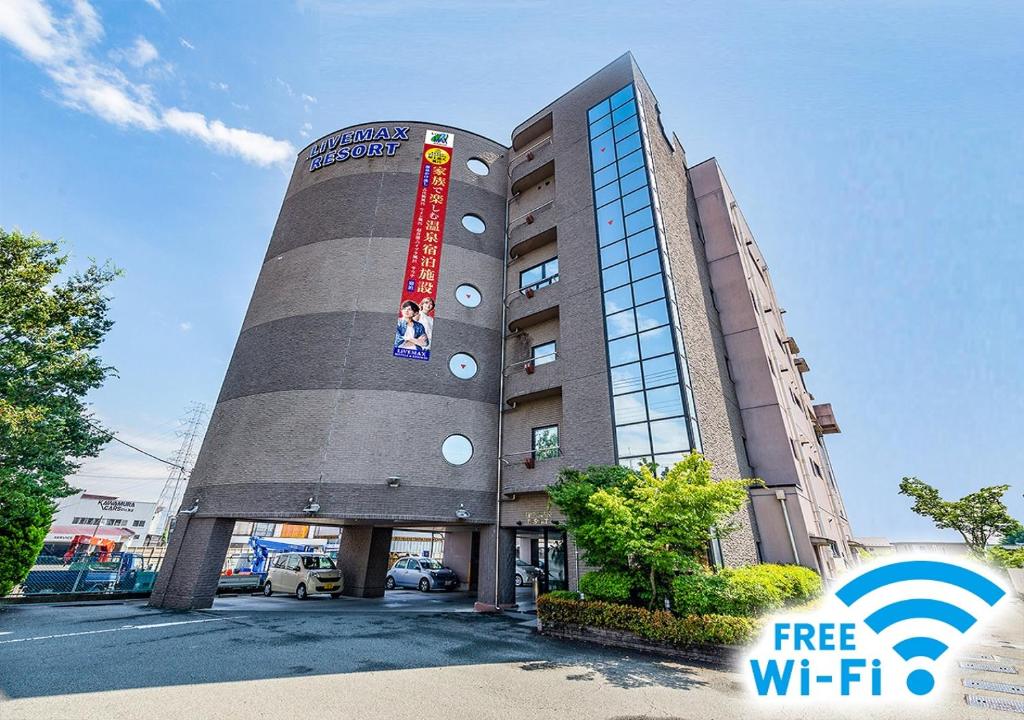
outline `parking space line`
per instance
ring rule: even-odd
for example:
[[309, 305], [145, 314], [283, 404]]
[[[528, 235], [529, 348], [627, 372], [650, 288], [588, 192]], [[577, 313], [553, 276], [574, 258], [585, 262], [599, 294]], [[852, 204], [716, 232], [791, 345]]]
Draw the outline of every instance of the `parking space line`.
[[32, 641], [46, 640], [123, 631], [153, 629], [174, 626], [223, 621], [239, 618], [245, 616], [235, 616], [231, 617], [217, 617], [195, 620], [179, 621], [138, 625], [126, 625], [114, 628], [48, 635], [4, 640], [0, 640], [0, 644], [8, 644]]

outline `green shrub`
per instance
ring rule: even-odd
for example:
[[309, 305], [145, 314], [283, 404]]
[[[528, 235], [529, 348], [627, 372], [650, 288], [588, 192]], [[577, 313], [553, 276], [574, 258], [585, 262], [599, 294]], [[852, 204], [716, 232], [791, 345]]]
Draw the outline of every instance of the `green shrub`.
[[678, 617], [667, 611], [655, 610], [620, 604], [589, 600], [575, 601], [553, 596], [549, 593], [538, 600], [538, 613], [542, 623], [555, 622], [630, 632], [649, 640], [681, 646], [697, 644], [715, 644], [738, 645], [752, 641], [759, 628], [758, 623], [749, 618], [721, 615], [690, 615]]
[[1017, 548], [1011, 549], [1000, 547], [993, 547], [988, 552], [989, 560], [994, 564], [1003, 568], [1024, 568], [1024, 548]]
[[724, 604], [721, 612], [732, 615], [752, 617], [772, 612], [782, 607], [784, 603], [784, 596], [777, 583], [771, 582], [766, 574], [756, 571], [757, 566], [736, 568], [727, 568], [719, 573], [726, 581], [726, 590]]
[[564, 600], [568, 600], [572, 601], [580, 599], [580, 595], [578, 592], [566, 590], [553, 590], [546, 594], [546, 596]]
[[786, 605], [803, 604], [822, 593], [821, 579], [815, 572], [801, 566], [761, 564], [736, 568], [727, 568], [716, 574], [700, 571], [678, 576], [673, 583], [673, 607], [679, 614], [704, 614], [715, 613], [737, 616], [755, 617], [772, 612]]
[[694, 614], [701, 615], [715, 613], [722, 613], [727, 591], [727, 579], [720, 574], [713, 574], [706, 571], [701, 571], [690, 574], [680, 575], [673, 581], [672, 592], [673, 609], [679, 614]]
[[733, 569], [732, 574], [745, 578], [742, 582], [750, 581], [758, 582], [771, 588], [770, 595], [787, 605], [799, 605], [813, 599], [822, 593], [823, 588], [820, 576], [812, 570], [798, 565], [760, 564]]
[[628, 603], [632, 596], [634, 581], [630, 574], [621, 571], [604, 570], [585, 573], [579, 580], [579, 590], [588, 599], [611, 602]]
[[786, 603], [792, 605], [803, 604], [820, 596], [824, 590], [822, 579], [818, 573], [808, 568], [797, 565], [778, 565], [779, 572], [786, 578], [789, 584], [789, 591], [786, 595]]

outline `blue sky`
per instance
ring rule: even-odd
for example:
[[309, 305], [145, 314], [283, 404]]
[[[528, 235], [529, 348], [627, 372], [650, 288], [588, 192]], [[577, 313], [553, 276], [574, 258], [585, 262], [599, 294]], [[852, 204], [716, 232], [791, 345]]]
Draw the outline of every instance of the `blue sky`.
[[[806, 381], [818, 401], [832, 402], [843, 431], [828, 444], [856, 534], [904, 539], [957, 537], [913, 515], [895, 487], [903, 475], [915, 474], [955, 497], [986, 484], [1011, 483], [1008, 501], [1017, 517], [1024, 517], [1019, 470], [1024, 461], [1019, 414], [1024, 405], [1024, 318], [1021, 311], [1024, 133], [1024, 4], [1009, 2], [639, 4], [502, 2], [257, 3], [156, 0], [5, 0], [0, 22], [0, 224], [66, 240], [79, 267], [87, 257], [111, 258], [127, 272], [112, 290], [114, 326], [102, 354], [121, 374], [90, 398], [98, 415], [125, 438], [166, 456], [177, 448], [176, 421], [190, 401], [214, 402], [281, 202], [294, 149], [341, 126], [386, 118], [440, 121], [505, 141], [514, 125], [625, 51], [632, 49], [659, 99], [665, 124], [682, 138], [691, 164], [717, 156], [768, 260], [787, 323], [812, 367]], [[82, 469], [79, 486], [148, 498], [158, 496], [165, 472], [158, 464], [113, 446]]]

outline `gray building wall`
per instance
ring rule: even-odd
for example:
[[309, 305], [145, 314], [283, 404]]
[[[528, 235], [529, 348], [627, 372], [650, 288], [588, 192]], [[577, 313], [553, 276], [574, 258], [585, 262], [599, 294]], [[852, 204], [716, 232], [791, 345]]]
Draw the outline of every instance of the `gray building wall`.
[[[717, 161], [713, 158], [690, 168], [705, 242], [710, 287], [715, 291], [735, 393], [741, 415], [748, 455], [754, 471], [769, 487], [753, 492], [753, 506], [762, 537], [762, 558], [772, 562], [800, 562], [830, 577], [855, 560], [849, 544], [852, 534], [837, 482], [830, 464], [823, 434], [830, 431], [819, 422], [804, 377], [810, 366], [799, 356], [796, 341], [788, 335], [768, 267]], [[796, 558], [776, 490], [782, 490], [795, 538]], [[840, 555], [834, 556], [829, 541], [833, 542]]]
[[[530, 249], [510, 264], [507, 280], [510, 292], [519, 287], [519, 270], [558, 255], [560, 282], [537, 291], [532, 299], [513, 294], [515, 317], [527, 316], [527, 322], [510, 323], [525, 334], [506, 339], [507, 373], [505, 400], [517, 404], [505, 414], [503, 437], [503, 525], [522, 519], [507, 500], [509, 493], [519, 493], [514, 505], [524, 502], [521, 492], [538, 490], [555, 481], [560, 468], [615, 463], [615, 452], [589, 150], [587, 109], [632, 81], [644, 106], [645, 133], [659, 195], [673, 289], [685, 339], [704, 453], [713, 463], [716, 478], [749, 477], [750, 471], [742, 448], [742, 424], [726, 367], [722, 332], [713, 303], [704, 255], [696, 223], [696, 205], [686, 174], [685, 157], [681, 147], [663, 134], [658, 117], [656, 100], [631, 56], [627, 53], [515, 128], [510, 163], [512, 178], [528, 177], [553, 164], [554, 198], [540, 197], [531, 225], [511, 224], [510, 243], [513, 253], [522, 246]], [[745, 508], [735, 519], [738, 529], [722, 543], [728, 564], [753, 563], [758, 559], [751, 511]], [[558, 422], [562, 457], [537, 462], [533, 469], [526, 467], [521, 450], [530, 448], [532, 428]], [[516, 363], [526, 356], [524, 348], [551, 338], [554, 321], [558, 329], [558, 360], [539, 367], [529, 380], [520, 380], [525, 371]], [[529, 395], [551, 384], [559, 389], [561, 414], [549, 398]], [[539, 318], [548, 304], [557, 304], [557, 319], [529, 323], [531, 305]], [[553, 227], [557, 240], [532, 248], [531, 238], [549, 235]]]
[[[393, 157], [353, 159], [309, 172], [309, 147], [300, 153], [186, 497], [202, 496], [201, 514], [263, 518], [300, 517], [309, 497], [316, 495], [322, 519], [455, 521], [455, 511], [463, 502], [476, 520], [492, 519], [497, 418], [505, 180], [504, 148], [495, 142], [457, 129], [419, 123], [377, 122], [355, 127], [409, 126], [409, 138]], [[393, 332], [402, 285], [424, 133], [428, 128], [456, 133], [430, 362], [392, 358]], [[440, 454], [441, 442], [452, 433], [465, 434], [474, 444], [473, 458], [463, 466], [450, 466]], [[468, 352], [478, 361], [479, 371], [471, 380], [459, 380], [448, 370], [448, 358], [455, 352]], [[455, 300], [454, 289], [463, 281], [477, 286], [484, 298], [480, 306], [468, 309]], [[478, 236], [460, 224], [466, 212], [481, 216], [488, 227]], [[490, 174], [480, 177], [465, 166], [471, 156], [490, 162]], [[400, 488], [387, 488], [386, 477], [402, 477]]]
[[[192, 523], [215, 518], [265, 520], [312, 519], [304, 510], [312, 497], [319, 505], [318, 524], [467, 524], [455, 516], [460, 507], [469, 511], [472, 523], [493, 522], [495, 514], [498, 384], [500, 369], [506, 174], [505, 147], [478, 135], [442, 125], [380, 120], [353, 128], [408, 126], [408, 138], [392, 157], [354, 158], [309, 172], [310, 146], [300, 152], [212, 418], [185, 495], [183, 507], [201, 501]], [[430, 362], [393, 358], [392, 350], [426, 130], [452, 131], [455, 136]], [[207, 603], [208, 582], [173, 570], [178, 556], [172, 551], [157, 587], [174, 575], [197, 588], [198, 596], [176, 593], [167, 603], [187, 606]], [[471, 460], [462, 466], [449, 465], [441, 455], [441, 442], [453, 432], [468, 436], [475, 447]], [[462, 381], [450, 373], [447, 360], [457, 351], [473, 355], [480, 369], [475, 377]], [[484, 301], [474, 309], [456, 302], [455, 287], [468, 282], [479, 289]], [[468, 212], [484, 219], [487, 228], [480, 235], [467, 231], [460, 220]], [[376, 592], [382, 578], [345, 578], [358, 591]], [[474, 157], [490, 164], [488, 175], [473, 174], [465, 162]], [[364, 557], [353, 565], [376, 574], [378, 562]], [[387, 487], [387, 477], [401, 477], [400, 487]]]

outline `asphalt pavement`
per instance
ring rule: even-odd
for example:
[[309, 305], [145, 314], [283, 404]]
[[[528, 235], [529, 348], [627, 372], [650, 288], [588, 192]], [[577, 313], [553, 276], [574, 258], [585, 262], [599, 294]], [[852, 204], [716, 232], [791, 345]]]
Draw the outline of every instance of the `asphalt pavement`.
[[[355, 718], [599, 718], [607, 720], [646, 718], [809, 718], [986, 720], [1019, 717], [1016, 713], [966, 705], [963, 678], [1021, 684], [1021, 675], [999, 675], [960, 668], [938, 705], [909, 714], [899, 707], [871, 711], [813, 707], [767, 709], [746, 696], [738, 674], [680, 665], [647, 655], [561, 641], [537, 635], [529, 614], [484, 615], [472, 612], [471, 596], [397, 590], [378, 600], [317, 597], [304, 602], [285, 597], [220, 597], [211, 611], [175, 612], [152, 609], [139, 602], [11, 606], [0, 611], [0, 719], [148, 719], [324, 717]], [[1018, 602], [1005, 622], [984, 636], [973, 650], [978, 657], [1000, 658], [1019, 671], [1024, 665], [1024, 615]]]

